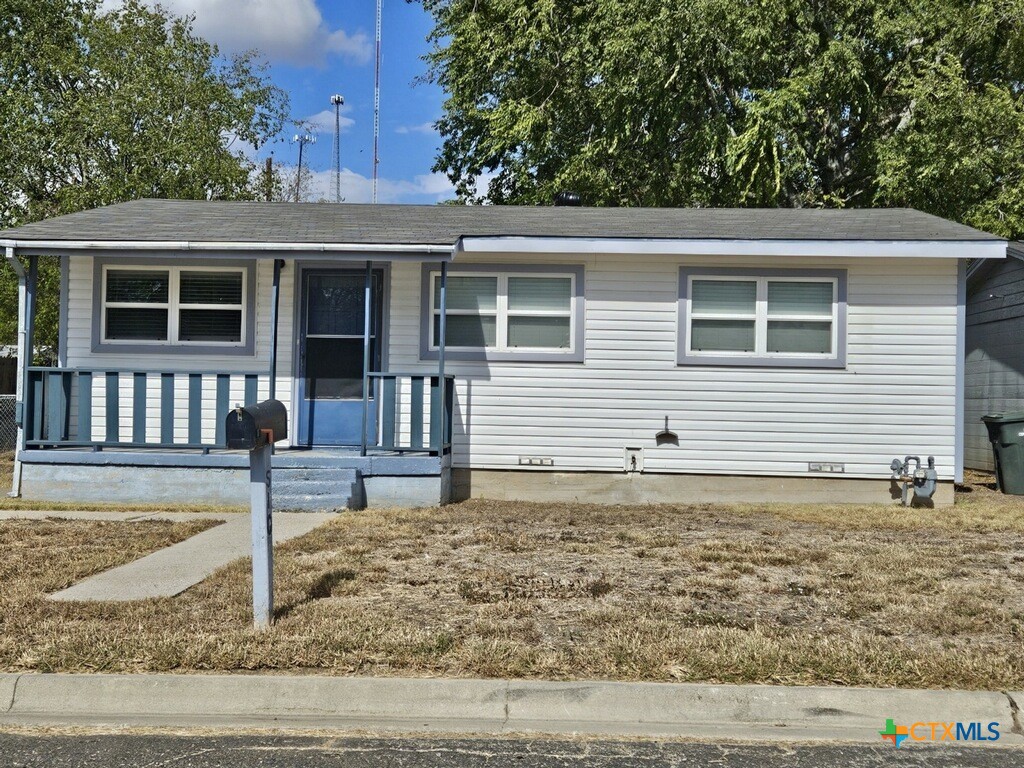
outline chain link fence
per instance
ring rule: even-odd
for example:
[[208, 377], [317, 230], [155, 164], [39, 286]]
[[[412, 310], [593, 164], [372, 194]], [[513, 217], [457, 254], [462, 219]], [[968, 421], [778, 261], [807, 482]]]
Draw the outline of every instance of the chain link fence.
[[0, 395], [0, 452], [6, 452], [13, 451], [16, 446], [17, 427], [15, 421], [15, 409], [16, 395]]

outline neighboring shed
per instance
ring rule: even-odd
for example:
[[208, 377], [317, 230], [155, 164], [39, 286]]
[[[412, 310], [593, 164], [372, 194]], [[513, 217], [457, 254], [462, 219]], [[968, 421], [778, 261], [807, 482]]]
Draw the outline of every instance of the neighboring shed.
[[965, 467], [993, 471], [992, 452], [985, 427], [980, 418], [989, 413], [1024, 411], [1024, 256], [1024, 243], [1010, 243], [1005, 260], [987, 259], [972, 263], [968, 275], [965, 382]]

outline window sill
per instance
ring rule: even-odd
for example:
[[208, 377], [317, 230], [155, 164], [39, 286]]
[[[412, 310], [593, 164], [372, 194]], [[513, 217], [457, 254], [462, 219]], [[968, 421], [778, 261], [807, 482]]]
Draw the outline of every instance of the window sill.
[[243, 345], [227, 346], [229, 345], [201, 344], [177, 345], [162, 343], [131, 342], [127, 343], [111, 342], [99, 342], [92, 345], [91, 352], [96, 353], [142, 355], [177, 356], [212, 356], [255, 357], [254, 344], [250, 341]]
[[[552, 363], [584, 363], [584, 355], [582, 351], [574, 352], [516, 352], [489, 350], [466, 350], [446, 350], [445, 357], [446, 361], [463, 362], [487, 362]], [[440, 358], [437, 350], [421, 350], [420, 361], [436, 361]]]
[[788, 368], [844, 369], [846, 365], [846, 360], [838, 358], [811, 358], [719, 356], [709, 355], [686, 355], [680, 357], [677, 362], [678, 366], [728, 367], [739, 368], [747, 367], [758, 368]]

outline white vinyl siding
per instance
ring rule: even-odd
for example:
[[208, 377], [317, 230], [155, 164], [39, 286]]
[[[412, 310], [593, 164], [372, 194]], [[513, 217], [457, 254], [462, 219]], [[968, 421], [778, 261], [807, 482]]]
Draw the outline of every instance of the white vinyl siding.
[[[448, 361], [446, 371], [456, 376], [453, 466], [538, 471], [623, 471], [623, 447], [644, 447], [646, 472], [817, 476], [808, 474], [808, 462], [845, 463], [845, 477], [887, 478], [893, 456], [935, 455], [941, 479], [953, 478], [956, 350], [956, 261], [943, 259], [823, 259], [804, 257], [772, 259], [772, 268], [847, 270], [847, 363], [845, 368], [813, 369], [693, 366], [677, 366], [679, 268], [764, 268], [764, 261], [751, 258], [593, 255], [585, 257], [585, 362], [552, 366], [543, 363]], [[419, 317], [403, 309], [420, 303], [420, 266], [395, 263], [392, 272], [392, 314], [389, 364], [394, 370], [436, 371], [436, 362], [419, 359]], [[566, 262], [566, 254], [473, 254], [482, 263], [538, 264]], [[654, 435], [664, 427], [665, 416], [681, 441], [679, 447], [655, 447]], [[519, 457], [552, 458], [552, 467], [520, 466]], [[473, 269], [465, 256], [460, 269]]]
[[[447, 361], [446, 372], [456, 375], [453, 464], [457, 467], [543, 471], [623, 471], [623, 447], [644, 447], [644, 472], [808, 476], [808, 461], [845, 463], [845, 477], [887, 478], [893, 456], [935, 455], [941, 479], [953, 477], [956, 385], [956, 261], [951, 259], [777, 258], [771, 267], [790, 269], [839, 269], [847, 271], [847, 360], [845, 368], [815, 369], [677, 366], [679, 270], [718, 267], [757, 270], [765, 261], [753, 258], [589, 255], [573, 259], [564, 254], [480, 254], [480, 263], [512, 263], [524, 275], [523, 266], [574, 263], [585, 266], [585, 362]], [[91, 352], [92, 258], [72, 255], [69, 278], [68, 366], [133, 370], [251, 371], [259, 375], [259, 397], [267, 397], [272, 260], [257, 262], [255, 288], [256, 302], [255, 357], [164, 356]], [[420, 360], [420, 321], [424, 270], [419, 263], [396, 262], [391, 267], [386, 369], [437, 374], [437, 362]], [[288, 259], [281, 277], [278, 395], [291, 409], [293, 332], [294, 263]], [[204, 425], [211, 433], [216, 419], [212, 375], [204, 383]], [[655, 447], [654, 435], [664, 427], [666, 416], [681, 445]], [[152, 434], [158, 430], [159, 381], [148, 384]], [[520, 466], [519, 457], [550, 457], [551, 467]], [[93, 396], [95, 425], [104, 406], [99, 382]], [[231, 404], [242, 400], [241, 381], [232, 384]], [[178, 397], [187, 398], [187, 382], [178, 380]], [[131, 413], [121, 409], [126, 426]], [[466, 256], [460, 268], [472, 268]]]
[[[94, 268], [92, 256], [69, 256], [68, 295], [67, 366], [99, 370], [202, 372], [203, 376], [203, 441], [213, 442], [216, 423], [225, 416], [216, 412], [216, 372], [254, 373], [258, 375], [258, 399], [269, 397], [270, 307], [273, 267], [271, 259], [256, 262], [254, 291], [256, 302], [254, 355], [181, 354], [170, 357], [161, 352], [166, 348], [155, 344], [152, 353], [120, 352], [111, 344], [102, 352], [92, 352], [92, 332], [94, 287], [93, 282]], [[282, 271], [279, 322], [277, 396], [291, 410], [294, 265], [289, 260]], [[161, 396], [159, 377], [151, 375], [147, 381], [147, 441], [159, 441]], [[104, 377], [99, 373], [94, 377], [92, 405], [94, 438], [103, 439], [106, 385]], [[120, 436], [125, 442], [131, 439], [131, 407], [133, 382], [130, 376], [120, 376]], [[174, 383], [175, 409], [179, 414], [186, 413], [188, 404], [188, 377], [177, 376]], [[230, 381], [229, 400], [231, 405], [244, 401], [244, 378], [236, 376]], [[175, 441], [185, 442], [187, 437], [187, 419], [178, 418], [175, 429]]]

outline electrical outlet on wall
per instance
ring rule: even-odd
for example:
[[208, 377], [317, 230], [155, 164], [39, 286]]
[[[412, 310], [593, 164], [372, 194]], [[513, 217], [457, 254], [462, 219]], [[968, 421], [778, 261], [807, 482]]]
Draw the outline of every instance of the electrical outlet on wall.
[[628, 473], [638, 473], [643, 472], [643, 448], [633, 447], [626, 447], [624, 450], [624, 470]]

